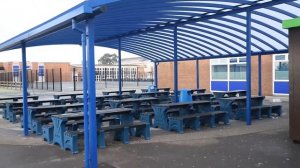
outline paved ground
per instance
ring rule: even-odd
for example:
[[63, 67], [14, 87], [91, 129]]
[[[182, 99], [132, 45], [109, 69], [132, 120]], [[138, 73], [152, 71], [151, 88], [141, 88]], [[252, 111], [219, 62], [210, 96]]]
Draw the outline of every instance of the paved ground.
[[[139, 138], [131, 139], [131, 144], [125, 145], [119, 142], [115, 142], [109, 139], [108, 147], [103, 150], [98, 150], [100, 167], [107, 168], [138, 168], [142, 167], [149, 168], [196, 168], [200, 167], [209, 168], [231, 168], [235, 167], [250, 168], [255, 167], [272, 168], [298, 168], [300, 164], [300, 145], [292, 143], [288, 137], [288, 115], [287, 98], [276, 97], [271, 99], [275, 103], [279, 100], [283, 100], [284, 108], [284, 113], [283, 117], [279, 118], [266, 119], [253, 121], [253, 126], [246, 126], [244, 122], [240, 121], [232, 121], [230, 126], [219, 126], [213, 129], [209, 128], [203, 128], [200, 132], [188, 131], [183, 135], [156, 129], [152, 129], [152, 138], [149, 142]], [[22, 131], [17, 124], [8, 123], [6, 120], [0, 119], [0, 167], [3, 168], [73, 168], [79, 168], [83, 167], [83, 156], [82, 141], [80, 146], [81, 152], [76, 155], [71, 155], [69, 151], [62, 151], [58, 146], [45, 144], [40, 137], [31, 135], [30, 137], [26, 138], [22, 136]]]

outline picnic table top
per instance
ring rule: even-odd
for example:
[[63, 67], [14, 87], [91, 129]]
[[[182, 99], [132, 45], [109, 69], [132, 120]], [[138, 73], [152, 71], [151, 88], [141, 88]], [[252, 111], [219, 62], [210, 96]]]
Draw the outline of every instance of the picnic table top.
[[40, 106], [36, 107], [27, 107], [32, 110], [37, 110], [50, 109], [54, 109], [67, 108], [78, 107], [82, 107], [83, 105], [83, 103], [77, 103], [73, 104], [59, 105]]
[[190, 88], [191, 92], [202, 91], [206, 91], [206, 89], [191, 89]]
[[136, 93], [133, 94], [137, 95], [145, 95], [158, 94], [169, 93], [169, 91], [157, 91], [155, 92], [146, 92]]
[[[105, 98], [103, 99], [108, 98], [117, 98], [121, 96], [119, 95], [98, 95], [97, 94], [96, 99], [100, 99]], [[81, 97], [76, 98], [78, 99], [83, 99], [82, 95]]]
[[[113, 93], [119, 93], [119, 91], [102, 91], [103, 95], [105, 92], [106, 94]], [[132, 92], [136, 92], [136, 90], [122, 90], [121, 93]]]
[[213, 91], [213, 93], [221, 93], [225, 94], [229, 93], [233, 93], [246, 92], [246, 90], [234, 90], [232, 91]]
[[57, 97], [70, 96], [84, 95], [82, 94], [84, 93], [63, 93], [59, 94], [55, 94], [52, 96]]
[[170, 88], [166, 87], [161, 87], [157, 88], [157, 90], [170, 90]]
[[[26, 102], [29, 103], [35, 103], [50, 102], [59, 102], [62, 100], [58, 99], [40, 99], [38, 100], [30, 100]], [[14, 102], [5, 102], [8, 104], [23, 104], [23, 101], [16, 101]]]
[[214, 94], [208, 93], [194, 93], [196, 94], [192, 94], [192, 96], [212, 96]]
[[[239, 97], [232, 97], [224, 98], [220, 98], [218, 99], [225, 100], [246, 100], [247, 97], [245, 96], [241, 96]], [[265, 96], [251, 96], [251, 99], [261, 98], [265, 98]]]
[[[0, 97], [0, 101], [5, 100], [10, 100], [19, 99], [23, 99], [23, 96], [16, 96], [12, 97]], [[34, 96], [27, 96], [27, 98], [37, 98], [40, 96], [36, 96], [32, 95]]]
[[179, 106], [185, 106], [197, 104], [209, 104], [212, 102], [204, 100], [198, 100], [200, 101], [185, 102], [172, 103], [160, 104], [156, 104], [155, 106], [165, 107], [169, 107], [176, 106], [174, 107]]
[[133, 102], [148, 101], [158, 100], [158, 98], [150, 97], [147, 97], [143, 98], [132, 98], [117, 100], [106, 100], [109, 102], [121, 102], [119, 103]]
[[[96, 115], [107, 116], [114, 115], [127, 114], [131, 113], [131, 110], [133, 109], [127, 108], [113, 108], [115, 109], [110, 109], [98, 110], [96, 111]], [[66, 120], [76, 118], [82, 118], [84, 117], [84, 113], [82, 112], [78, 112], [80, 113], [68, 113], [62, 114], [52, 115], [52, 117], [61, 119]]]

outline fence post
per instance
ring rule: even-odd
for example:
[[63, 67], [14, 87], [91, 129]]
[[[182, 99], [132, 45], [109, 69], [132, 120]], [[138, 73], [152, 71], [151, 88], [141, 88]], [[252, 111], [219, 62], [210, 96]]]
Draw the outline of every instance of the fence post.
[[54, 79], [54, 69], [52, 69], [52, 79], [53, 91], [55, 90]]
[[139, 68], [137, 66], [136, 74], [137, 86], [139, 86], [139, 74], [138, 70]]
[[36, 89], [38, 89], [38, 70], [36, 70]]
[[44, 75], [43, 73], [42, 80], [42, 91], [44, 88], [43, 86], [44, 82]]
[[105, 84], [105, 88], [107, 88], [107, 70], [108, 69], [104, 68], [104, 76]]
[[31, 89], [33, 89], [33, 74], [31, 69], [30, 71], [31, 79], [30, 77], [31, 81]]
[[48, 69], [46, 69], [46, 85], [48, 91]]
[[62, 71], [60, 67], [60, 91], [62, 91]]
[[73, 69], [73, 86], [75, 92], [76, 90], [76, 86], [75, 73], [75, 66]]

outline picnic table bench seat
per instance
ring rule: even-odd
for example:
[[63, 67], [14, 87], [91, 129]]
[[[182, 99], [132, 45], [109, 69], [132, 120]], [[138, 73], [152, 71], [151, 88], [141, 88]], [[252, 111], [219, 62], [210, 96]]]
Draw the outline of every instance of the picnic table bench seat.
[[172, 130], [176, 131], [181, 134], [185, 133], [184, 132], [184, 128], [190, 128], [194, 130], [200, 130], [201, 125], [207, 121], [208, 121], [210, 127], [213, 128], [215, 127], [215, 123], [219, 122], [221, 119], [225, 125], [229, 124], [229, 118], [227, 112], [223, 111], [214, 111], [212, 112], [198, 113], [190, 114], [182, 116], [173, 116], [168, 118], [169, 120], [169, 131], [173, 131]]
[[101, 127], [99, 131], [98, 138], [98, 144], [100, 148], [104, 148], [106, 147], [105, 138], [105, 132], [115, 132], [114, 137], [115, 140], [121, 140], [124, 144], [128, 144], [129, 142], [129, 140], [130, 130], [135, 129], [135, 136], [138, 137], [143, 136], [145, 140], [149, 140], [150, 138], [150, 125], [147, 123], [146, 123], [139, 121], [134, 121], [133, 123], [122, 125], [114, 125], [106, 127]]
[[[114, 139], [117, 140], [121, 140], [124, 144], [128, 144], [129, 142], [129, 134], [130, 136], [129, 130], [133, 128], [135, 129], [135, 136], [139, 137], [143, 135], [145, 140], [149, 140], [150, 138], [150, 125], [139, 121], [133, 123], [125, 125], [112, 125], [104, 127], [101, 127], [98, 131], [97, 135], [98, 147], [100, 148], [104, 148], [106, 147], [105, 138], [105, 132], [114, 132]], [[69, 149], [73, 155], [79, 152], [78, 145], [78, 140], [80, 136], [81, 138], [84, 134], [83, 130], [79, 130], [75, 131], [71, 130], [69, 130], [64, 132], [64, 148], [65, 150]]]
[[[50, 120], [50, 122], [42, 124], [42, 134], [43, 140], [51, 144], [53, 143], [53, 132], [54, 127]], [[71, 120], [66, 123], [67, 128], [69, 125], [69, 130], [73, 131], [78, 129], [78, 125], [79, 126], [84, 124], [84, 120]], [[107, 117], [101, 120], [104, 122], [113, 122], [109, 124], [115, 123], [114, 124], [119, 122], [120, 120], [118, 118], [114, 117]], [[48, 120], [43, 120], [46, 121]]]

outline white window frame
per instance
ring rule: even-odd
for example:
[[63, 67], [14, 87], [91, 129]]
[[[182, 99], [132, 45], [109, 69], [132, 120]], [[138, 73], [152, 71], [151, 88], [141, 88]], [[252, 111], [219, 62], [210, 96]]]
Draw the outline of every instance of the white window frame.
[[[290, 94], [276, 93], [275, 92], [275, 82], [289, 82], [289, 80], [276, 80], [275, 77], [276, 62], [288, 62], [289, 64], [289, 58], [288, 60], [289, 55], [286, 53], [284, 54], [274, 54], [272, 57], [272, 83], [273, 87], [272, 89], [273, 95], [288, 95]], [[276, 60], [276, 56], [278, 56], [279, 55], [284, 55], [285, 57], [285, 59], [283, 60]]]

